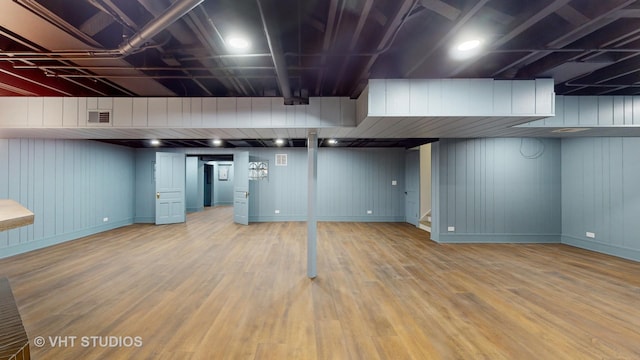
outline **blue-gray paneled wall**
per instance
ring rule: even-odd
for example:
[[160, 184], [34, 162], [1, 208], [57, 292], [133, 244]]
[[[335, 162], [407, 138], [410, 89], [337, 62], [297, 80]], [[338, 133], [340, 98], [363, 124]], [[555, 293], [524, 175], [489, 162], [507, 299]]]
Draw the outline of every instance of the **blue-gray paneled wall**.
[[[323, 221], [404, 221], [404, 149], [354, 149], [320, 148], [318, 154], [318, 220]], [[259, 181], [251, 181], [251, 186], [250, 221], [271, 221], [306, 220], [307, 149], [287, 149], [250, 150], [251, 161], [262, 160], [269, 160], [269, 179]], [[279, 153], [288, 154], [288, 166], [275, 166], [275, 155]], [[394, 179], [397, 185], [391, 185]]]
[[[214, 165], [213, 176], [213, 206], [224, 205], [233, 205], [234, 171], [234, 163], [229, 161], [222, 162], [214, 161], [216, 162], [209, 162]], [[227, 180], [221, 180], [219, 175], [222, 167], [227, 168]]]
[[[283, 148], [279, 149], [250, 149], [250, 161], [268, 161], [269, 167], [269, 174], [267, 179], [250, 181], [250, 194], [249, 221], [253, 222], [272, 221], [304, 221], [306, 217], [307, 191], [307, 154], [306, 149], [294, 148]], [[287, 154], [287, 166], [275, 166], [275, 154]], [[277, 209], [279, 213], [275, 214]]]
[[[321, 148], [318, 153], [318, 219], [324, 221], [394, 221], [403, 222], [405, 218], [404, 209], [405, 205], [404, 200], [405, 181], [404, 176], [405, 149], [355, 149]], [[396, 181], [396, 185], [392, 185], [392, 181]], [[371, 210], [371, 214], [366, 213]]]
[[35, 213], [34, 224], [21, 228], [0, 232], [0, 258], [40, 248], [133, 223], [134, 175], [134, 151], [124, 147], [83, 140], [4, 139], [0, 139], [0, 198], [9, 198], [19, 202]]
[[434, 153], [439, 163], [438, 184], [439, 197], [437, 234], [435, 239], [441, 242], [559, 242], [561, 230], [561, 194], [560, 139], [487, 138], [483, 139], [445, 139], [440, 141]]
[[154, 180], [156, 149], [137, 149], [135, 152], [135, 196], [134, 219], [135, 223], [155, 223], [155, 178]]
[[[318, 219], [324, 221], [404, 221], [404, 149], [354, 149], [320, 148], [318, 155]], [[269, 161], [269, 176], [266, 180], [250, 181], [250, 205], [249, 214], [251, 222], [276, 221], [302, 221], [306, 220], [307, 186], [307, 150], [298, 148], [281, 148], [277, 149], [250, 149], [250, 161]], [[153, 222], [155, 217], [153, 171], [153, 163], [155, 159], [155, 149], [138, 149], [136, 153], [136, 171], [135, 218], [136, 222]], [[275, 154], [288, 154], [288, 166], [275, 166]], [[217, 179], [217, 170], [213, 176]], [[395, 179], [397, 185], [391, 185]]]
[[434, 241], [439, 242], [440, 240], [440, 188], [440, 141], [431, 144], [431, 197], [432, 201], [431, 208], [431, 234], [430, 238]]
[[193, 157], [186, 157], [186, 177], [185, 186], [186, 208], [186, 212], [193, 212], [202, 211], [204, 208], [204, 163], [200, 161], [197, 156]]
[[[572, 245], [635, 260], [640, 262], [640, 167], [640, 138], [568, 138], [562, 140], [562, 242]], [[587, 232], [592, 233], [594, 237], [587, 237]]]

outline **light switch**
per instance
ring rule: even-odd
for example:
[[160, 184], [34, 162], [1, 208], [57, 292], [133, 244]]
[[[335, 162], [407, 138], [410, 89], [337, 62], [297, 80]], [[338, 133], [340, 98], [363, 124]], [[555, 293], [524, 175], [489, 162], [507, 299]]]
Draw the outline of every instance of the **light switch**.
[[397, 181], [396, 180], [392, 180], [392, 186], [396, 186], [397, 185]]

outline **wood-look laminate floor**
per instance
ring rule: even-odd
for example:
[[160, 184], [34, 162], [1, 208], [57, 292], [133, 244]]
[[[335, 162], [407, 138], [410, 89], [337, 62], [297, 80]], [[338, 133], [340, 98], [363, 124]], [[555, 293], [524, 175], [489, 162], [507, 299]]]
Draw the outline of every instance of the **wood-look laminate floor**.
[[[640, 359], [640, 264], [562, 245], [438, 245], [427, 239], [428, 234], [407, 224], [355, 223], [320, 223], [319, 228], [319, 277], [312, 281], [306, 278], [306, 225], [302, 223], [263, 223], [245, 227], [232, 224], [232, 208], [223, 207], [189, 215], [187, 224], [162, 226], [134, 225], [0, 261], [0, 275], [8, 276], [31, 343], [33, 359], [438, 359]], [[140, 336], [142, 347], [120, 347], [82, 346], [82, 336], [117, 337]], [[77, 336], [74, 346], [51, 346], [49, 336]], [[32, 344], [36, 336], [45, 336], [45, 345], [39, 348]]]

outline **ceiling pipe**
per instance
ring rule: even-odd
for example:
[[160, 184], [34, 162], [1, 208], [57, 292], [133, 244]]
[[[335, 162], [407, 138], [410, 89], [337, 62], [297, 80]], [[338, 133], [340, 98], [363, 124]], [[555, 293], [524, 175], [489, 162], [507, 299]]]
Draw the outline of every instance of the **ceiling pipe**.
[[135, 51], [146, 48], [143, 46], [159, 33], [178, 20], [205, 0], [182, 0], [174, 3], [159, 16], [147, 24], [136, 34], [124, 42], [116, 49], [74, 50], [66, 50], [50, 52], [4, 52], [0, 54], [0, 60], [22, 60], [37, 61], [52, 60], [56, 61], [65, 60], [80, 60], [95, 59], [104, 60], [116, 58], [121, 58], [131, 54]]
[[137, 33], [119, 46], [118, 51], [124, 56], [131, 54], [141, 47], [155, 36], [203, 2], [205, 0], [183, 0], [174, 3], [161, 15], [147, 24]]
[[291, 105], [295, 104], [295, 100], [293, 97], [287, 72], [286, 62], [278, 34], [275, 33], [273, 28], [269, 26], [261, 0], [256, 0], [261, 18], [263, 27], [270, 51], [272, 60], [274, 64], [279, 87], [284, 100], [284, 105]]

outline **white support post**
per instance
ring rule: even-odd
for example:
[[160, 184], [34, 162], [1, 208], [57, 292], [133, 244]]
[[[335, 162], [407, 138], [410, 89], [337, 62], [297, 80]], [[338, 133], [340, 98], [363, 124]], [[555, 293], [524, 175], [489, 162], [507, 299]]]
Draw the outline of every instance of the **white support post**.
[[307, 274], [309, 278], [314, 279], [317, 275], [317, 145], [318, 141], [316, 131], [310, 131], [308, 135], [308, 204], [307, 227]]

